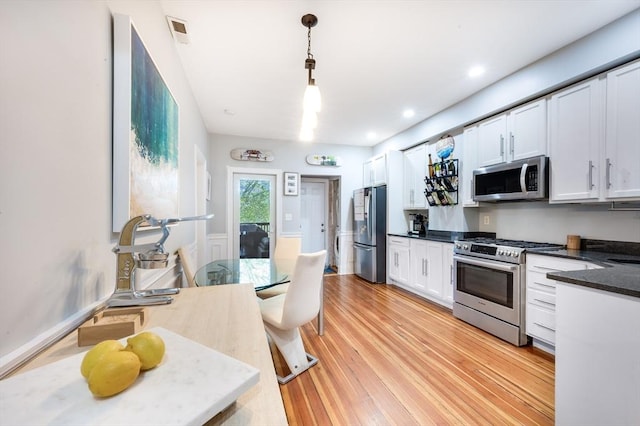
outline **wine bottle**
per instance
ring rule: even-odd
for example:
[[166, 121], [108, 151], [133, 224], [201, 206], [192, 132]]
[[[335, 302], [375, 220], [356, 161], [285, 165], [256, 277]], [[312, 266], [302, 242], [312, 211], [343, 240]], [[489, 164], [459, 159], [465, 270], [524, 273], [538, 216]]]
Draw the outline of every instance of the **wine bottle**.
[[429, 177], [432, 178], [434, 177], [434, 168], [430, 152], [428, 155], [428, 169]]

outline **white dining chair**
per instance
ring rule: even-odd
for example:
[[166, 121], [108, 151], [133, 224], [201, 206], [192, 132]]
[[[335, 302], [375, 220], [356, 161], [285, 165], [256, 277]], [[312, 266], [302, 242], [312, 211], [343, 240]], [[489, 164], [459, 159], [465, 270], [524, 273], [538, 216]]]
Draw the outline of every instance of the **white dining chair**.
[[315, 253], [306, 254], [299, 254], [295, 266], [287, 292], [267, 299], [260, 299], [259, 304], [266, 332], [281, 354], [290, 370], [290, 374], [284, 377], [278, 376], [279, 383], [284, 384], [288, 382], [317, 363], [318, 359], [305, 351], [299, 329], [303, 325], [315, 318], [319, 313], [321, 302], [321, 292], [324, 268], [326, 257], [326, 249]]
[[[273, 258], [276, 263], [279, 263], [279, 269], [282, 269], [282, 265], [293, 266], [297, 257], [301, 251], [301, 238], [297, 237], [277, 237]], [[289, 283], [285, 283], [256, 292], [259, 298], [265, 299], [286, 293], [289, 287]]]

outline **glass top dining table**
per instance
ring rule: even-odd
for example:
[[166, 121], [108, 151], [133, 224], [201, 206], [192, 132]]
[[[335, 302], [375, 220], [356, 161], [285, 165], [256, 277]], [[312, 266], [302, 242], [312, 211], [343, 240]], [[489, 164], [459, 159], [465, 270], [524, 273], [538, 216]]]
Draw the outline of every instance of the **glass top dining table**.
[[[242, 259], [236, 258], [217, 260], [213, 261], [200, 268], [195, 275], [195, 282], [198, 287], [216, 285], [246, 283], [252, 283], [256, 292], [281, 284], [289, 283], [295, 266], [296, 259], [249, 258]], [[317, 320], [317, 331], [320, 336], [324, 334], [324, 289], [321, 290], [320, 308]]]
[[253, 283], [255, 290], [258, 291], [281, 284], [288, 283], [295, 264], [295, 260], [287, 260], [264, 258], [248, 258], [242, 259], [237, 258], [233, 259], [225, 259], [212, 261], [198, 270], [195, 275], [195, 282], [197, 286], [205, 286], [240, 283]]

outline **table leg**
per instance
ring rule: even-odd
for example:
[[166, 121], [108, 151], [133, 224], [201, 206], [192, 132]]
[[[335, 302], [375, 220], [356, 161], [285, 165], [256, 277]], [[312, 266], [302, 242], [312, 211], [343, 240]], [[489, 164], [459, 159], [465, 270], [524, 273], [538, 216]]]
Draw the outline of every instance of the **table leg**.
[[318, 334], [322, 336], [324, 333], [324, 278], [323, 276], [320, 292], [320, 308], [317, 320], [317, 324]]

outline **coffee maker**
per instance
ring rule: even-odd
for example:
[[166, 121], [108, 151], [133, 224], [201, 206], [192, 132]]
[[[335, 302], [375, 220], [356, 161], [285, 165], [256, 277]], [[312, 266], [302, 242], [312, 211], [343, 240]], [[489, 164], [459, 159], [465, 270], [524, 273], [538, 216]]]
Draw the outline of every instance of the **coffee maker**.
[[422, 236], [426, 235], [426, 228], [425, 224], [426, 220], [425, 216], [421, 214], [409, 214], [414, 218], [410, 221], [409, 230], [409, 234]]

